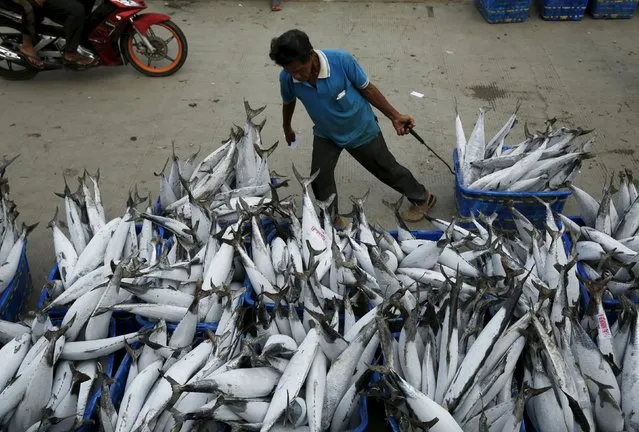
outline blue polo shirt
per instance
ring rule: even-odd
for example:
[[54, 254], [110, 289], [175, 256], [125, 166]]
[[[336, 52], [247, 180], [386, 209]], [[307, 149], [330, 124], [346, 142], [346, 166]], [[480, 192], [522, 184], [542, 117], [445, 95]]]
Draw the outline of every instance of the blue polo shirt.
[[316, 50], [320, 60], [320, 69], [315, 89], [310, 83], [297, 81], [284, 69], [280, 74], [280, 87], [282, 100], [286, 104], [293, 102], [297, 98], [301, 100], [314, 124], [313, 131], [314, 135], [331, 140], [340, 147], [347, 148], [354, 148], [369, 143], [381, 132], [370, 104], [361, 94], [358, 90], [366, 87], [369, 83], [369, 79], [361, 67], [351, 54], [342, 50]]

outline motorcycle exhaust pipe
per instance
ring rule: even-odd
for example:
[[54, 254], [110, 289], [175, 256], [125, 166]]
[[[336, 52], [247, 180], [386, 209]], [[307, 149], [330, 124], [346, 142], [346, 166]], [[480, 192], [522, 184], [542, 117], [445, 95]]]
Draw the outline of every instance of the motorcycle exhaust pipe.
[[0, 46], [0, 59], [4, 60], [15, 61], [21, 61], [22, 59], [20, 55], [15, 52], [8, 49], [4, 47]]

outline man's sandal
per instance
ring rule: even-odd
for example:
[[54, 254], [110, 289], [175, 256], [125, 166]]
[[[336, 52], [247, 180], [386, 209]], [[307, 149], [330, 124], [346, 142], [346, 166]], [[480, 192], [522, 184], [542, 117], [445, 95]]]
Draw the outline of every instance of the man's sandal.
[[20, 53], [30, 66], [34, 68], [39, 70], [43, 70], [45, 67], [44, 61], [32, 55], [28, 54], [21, 50]]

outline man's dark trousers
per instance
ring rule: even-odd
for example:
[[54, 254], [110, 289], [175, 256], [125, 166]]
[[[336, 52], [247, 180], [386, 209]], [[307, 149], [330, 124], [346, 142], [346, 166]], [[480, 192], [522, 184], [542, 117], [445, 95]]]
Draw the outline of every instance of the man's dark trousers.
[[52, 20], [64, 26], [66, 43], [65, 52], [76, 53], [80, 43], [85, 19], [85, 8], [81, 2], [77, 0], [45, 0], [43, 8], [43, 14]]
[[[409, 170], [397, 162], [395, 158], [388, 149], [381, 131], [372, 141], [357, 148], [346, 148], [345, 150], [366, 169], [378, 179], [390, 187], [404, 195], [413, 203], [421, 203], [427, 199], [425, 187], [417, 181]], [[328, 210], [333, 218], [338, 212], [337, 199], [337, 189], [334, 175], [334, 171], [340, 155], [343, 149], [330, 140], [316, 136], [314, 136], [311, 169], [312, 174], [319, 170], [319, 174], [312, 184], [312, 189], [317, 200], [326, 201], [334, 192], [336, 196]]]

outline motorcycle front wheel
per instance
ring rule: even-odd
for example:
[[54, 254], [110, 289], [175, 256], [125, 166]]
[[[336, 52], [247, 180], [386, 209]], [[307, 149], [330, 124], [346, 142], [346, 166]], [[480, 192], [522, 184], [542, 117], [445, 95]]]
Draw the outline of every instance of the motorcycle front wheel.
[[153, 48], [153, 52], [149, 49], [140, 36], [135, 32], [125, 35], [122, 40], [121, 48], [130, 64], [142, 74], [153, 77], [164, 77], [176, 73], [185, 63], [188, 53], [188, 46], [186, 38], [181, 29], [170, 20], [152, 25], [148, 30], [146, 36]]

